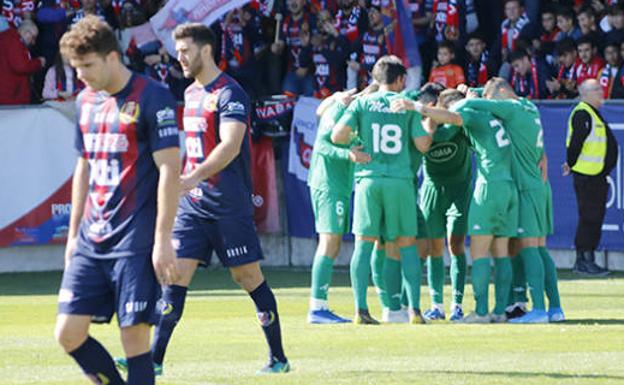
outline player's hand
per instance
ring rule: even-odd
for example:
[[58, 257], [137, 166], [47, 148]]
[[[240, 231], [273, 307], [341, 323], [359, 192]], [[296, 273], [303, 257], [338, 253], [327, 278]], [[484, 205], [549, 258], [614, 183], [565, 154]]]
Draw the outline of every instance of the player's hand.
[[398, 99], [391, 102], [390, 108], [392, 112], [399, 112], [409, 110], [416, 111], [420, 113], [424, 107], [422, 103], [409, 100], [405, 99]]
[[354, 88], [353, 89], [345, 91], [338, 92], [335, 94], [335, 98], [336, 102], [340, 103], [346, 106], [350, 104], [353, 99], [355, 94], [356, 94], [357, 90], [358, 89]]
[[188, 174], [180, 176], [180, 192], [181, 196], [185, 195], [195, 188], [199, 184], [200, 180], [198, 178], [191, 174]]
[[348, 66], [351, 70], [356, 71], [356, 72], [360, 70], [360, 64], [357, 62], [353, 60], [351, 60], [347, 62]]
[[351, 148], [349, 154], [349, 158], [352, 162], [356, 163], [360, 163], [362, 164], [370, 162], [371, 158], [370, 155], [362, 151], [363, 147], [363, 146], [359, 145], [361, 146], [356, 146]]
[[70, 238], [67, 239], [66, 247], [64, 257], [64, 268], [67, 269], [71, 261], [71, 259], [73, 255], [76, 248], [77, 242], [77, 235], [76, 237]]
[[469, 88], [467, 84], [463, 83], [458, 85], [457, 85], [456, 89], [461, 92], [465, 94], [467, 94], [469, 92]]
[[179, 275], [176, 263], [176, 255], [170, 238], [167, 238], [160, 241], [157, 240], [154, 245], [152, 256], [152, 261], [156, 277], [161, 285], [172, 285], [179, 279]]
[[567, 176], [570, 175], [571, 171], [571, 169], [567, 163], [563, 163], [565, 164], [562, 164], [562, 174], [563, 176]]
[[42, 67], [45, 67], [46, 63], [46, 61], [45, 57], [38, 57], [37, 60], [38, 58], [41, 63]]
[[280, 40], [271, 44], [271, 52], [277, 55], [281, 54], [285, 46], [285, 45], [284, 41]]

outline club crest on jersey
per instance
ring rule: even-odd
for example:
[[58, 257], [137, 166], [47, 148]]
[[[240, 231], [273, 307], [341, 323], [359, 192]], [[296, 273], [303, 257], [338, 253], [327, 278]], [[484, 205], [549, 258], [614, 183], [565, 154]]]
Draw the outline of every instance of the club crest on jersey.
[[203, 102], [203, 109], [210, 112], [215, 111], [217, 110], [218, 96], [216, 93], [211, 93], [207, 95], [206, 95]]
[[140, 108], [138, 103], [134, 101], [130, 101], [123, 104], [120, 110], [119, 115], [119, 121], [124, 124], [132, 124], [137, 122], [139, 117], [140, 112]]

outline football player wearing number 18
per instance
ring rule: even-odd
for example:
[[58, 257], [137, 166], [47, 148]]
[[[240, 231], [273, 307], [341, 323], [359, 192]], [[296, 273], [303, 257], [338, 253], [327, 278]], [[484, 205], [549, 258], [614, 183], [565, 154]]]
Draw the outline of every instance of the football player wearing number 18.
[[[563, 319], [556, 283], [556, 272], [552, 260], [545, 247], [540, 247], [540, 239], [547, 234], [549, 224], [547, 210], [548, 191], [539, 165], [544, 159], [543, 131], [541, 125], [539, 111], [533, 103], [524, 98], [517, 97], [507, 82], [500, 78], [494, 78], [489, 80], [484, 89], [484, 99], [473, 99], [468, 102], [472, 108], [491, 112], [504, 122], [512, 142], [513, 152], [513, 175], [519, 194], [519, 219], [517, 231], [520, 252], [519, 253], [533, 304], [533, 310], [523, 316], [509, 321], [515, 323], [541, 323], [548, 322], [550, 317], [554, 322]], [[544, 296], [545, 282], [548, 282], [550, 305], [550, 311], [546, 313]]]
[[[320, 119], [309, 169], [308, 182], [315, 219], [315, 228], [320, 237], [312, 267], [311, 286], [311, 293], [308, 317], [308, 323], [328, 324], [352, 322], [333, 313], [328, 306], [328, 292], [332, 276], [334, 262], [339, 253], [342, 236], [349, 230], [349, 213], [353, 181], [354, 163], [369, 162], [370, 156], [360, 151], [361, 146], [337, 146], [332, 143], [330, 137], [333, 128], [355, 96], [355, 89], [345, 92], [338, 92], [325, 99], [317, 109], [317, 115]], [[370, 88], [362, 92], [368, 92]]]
[[[507, 304], [511, 282], [511, 263], [508, 256], [508, 237], [515, 235], [517, 219], [517, 193], [511, 174], [511, 146], [503, 125], [492, 114], [467, 107], [464, 94], [456, 90], [444, 90], [439, 97], [439, 106], [449, 108], [449, 112], [424, 106], [419, 107], [423, 114], [438, 122], [451, 124], [467, 136], [478, 157], [477, 168], [477, 180], [468, 216], [468, 231], [471, 236], [472, 278], [473, 289], [476, 302], [476, 310], [460, 321], [466, 323], [484, 323], [504, 321], [504, 311]], [[496, 297], [496, 305], [492, 315], [488, 315], [488, 292], [491, 264], [488, 254], [490, 248], [495, 259], [496, 271], [495, 279]], [[415, 103], [397, 104], [394, 108], [419, 108]]]
[[[370, 261], [375, 241], [382, 237], [390, 246], [399, 248], [398, 274], [406, 288], [409, 302], [411, 319], [420, 323], [421, 316], [419, 306], [421, 264], [414, 238], [417, 232], [416, 214], [416, 204], [409, 146], [415, 145], [420, 152], [427, 152], [431, 143], [431, 138], [422, 128], [421, 115], [412, 111], [394, 112], [389, 109], [392, 100], [404, 98], [397, 93], [405, 88], [406, 70], [401, 60], [394, 56], [384, 56], [378, 60], [373, 69], [372, 77], [379, 85], [379, 91], [353, 101], [332, 132], [331, 138], [334, 143], [345, 144], [350, 142], [352, 133], [363, 143], [363, 151], [371, 155], [371, 162], [356, 165], [355, 174], [356, 181], [353, 232], [356, 236], [354, 252], [351, 262], [351, 277], [356, 311], [354, 323], [367, 324], [379, 323], [369, 315], [366, 295], [371, 268]], [[400, 296], [400, 281], [386, 287], [389, 296]], [[387, 258], [397, 258], [389, 254]]]

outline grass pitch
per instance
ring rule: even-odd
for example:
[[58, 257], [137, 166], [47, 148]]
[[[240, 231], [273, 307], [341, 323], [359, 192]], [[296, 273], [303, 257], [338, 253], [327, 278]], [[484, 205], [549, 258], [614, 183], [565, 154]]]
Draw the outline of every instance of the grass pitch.
[[[234, 285], [225, 271], [198, 271], [189, 294], [184, 316], [173, 337], [164, 366], [165, 374], [156, 381], [160, 385], [239, 384], [441, 384], [512, 384], [516, 385], [581, 384], [624, 384], [624, 275], [598, 280], [565, 279], [560, 281], [562, 303], [569, 321], [563, 324], [537, 325], [455, 325], [451, 324], [358, 326], [352, 325], [308, 325], [305, 320], [309, 291], [309, 272], [276, 270], [267, 270], [266, 274], [278, 300], [286, 351], [294, 370], [286, 375], [258, 377], [254, 373], [265, 363], [266, 349], [263, 335], [255, 319], [255, 310], [249, 297]], [[89, 384], [73, 360], [62, 352], [53, 339], [57, 292], [61, 277], [60, 273], [0, 274], [0, 384], [31, 384], [62, 385]], [[346, 272], [336, 272], [330, 295], [331, 307], [343, 316], [351, 316], [353, 305]], [[122, 355], [117, 326], [93, 325], [91, 332], [116, 356]], [[373, 289], [368, 291], [372, 314], [379, 315], [380, 309]], [[464, 308], [469, 311], [474, 305], [468, 284]], [[429, 303], [428, 290], [423, 285], [423, 308]]]

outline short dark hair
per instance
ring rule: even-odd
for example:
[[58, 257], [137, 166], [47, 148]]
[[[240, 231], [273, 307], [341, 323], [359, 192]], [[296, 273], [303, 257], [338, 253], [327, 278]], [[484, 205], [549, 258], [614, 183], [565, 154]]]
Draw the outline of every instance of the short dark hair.
[[62, 37], [60, 41], [60, 50], [63, 56], [68, 59], [78, 56], [95, 53], [103, 57], [107, 55], [111, 52], [116, 52], [121, 56], [121, 48], [113, 30], [109, 25], [98, 17], [93, 15], [87, 15], [71, 27]]
[[419, 91], [418, 100], [419, 101], [425, 104], [432, 103], [436, 103], [438, 99], [440, 93], [446, 89], [442, 84], [435, 82], [428, 82], [421, 87]]
[[211, 28], [201, 23], [185, 23], [177, 26], [174, 30], [172, 34], [174, 40], [179, 40], [189, 38], [201, 48], [206, 45], [210, 45], [214, 55], [216, 40], [215, 34]]
[[444, 108], [447, 108], [454, 102], [465, 98], [465, 94], [456, 89], [446, 89], [440, 93], [438, 100], [438, 104]]
[[529, 54], [526, 50], [522, 49], [515, 49], [509, 56], [509, 62], [511, 63], [517, 60], [519, 60], [525, 58], [525, 57], [530, 59], [530, 55]]
[[576, 44], [574, 40], [570, 38], [565, 38], [558, 43], [556, 47], [556, 52], [558, 56], [564, 55], [564, 54], [572, 52], [576, 52]]
[[475, 31], [476, 32], [469, 33], [466, 38], [466, 43], [467, 43], [471, 40], [476, 39], [474, 40], [479, 40], [484, 43], [486, 43], [486, 40], [482, 33]]
[[522, 0], [505, 0], [503, 3], [503, 5], [505, 5], [510, 2], [517, 2], [520, 7], [524, 6], [524, 4]]
[[592, 48], [596, 47], [596, 43], [595, 43], [594, 39], [589, 36], [581, 36], [576, 42], [576, 44], [577, 48], [582, 45], [585, 44], [589, 44]]
[[575, 19], [575, 15], [574, 10], [570, 7], [565, 6], [561, 6], [558, 11], [557, 14], [557, 16], [561, 16], [565, 18], [573, 20]]
[[591, 17], [595, 17], [595, 12], [593, 7], [589, 5], [583, 5], [580, 9], [577, 15], [583, 14], [584, 13]]
[[500, 77], [494, 77], [489, 79], [485, 85], [483, 91], [483, 95], [497, 96], [500, 94], [500, 90], [503, 89], [509, 91], [510, 93], [514, 93], [514, 90], [508, 82], [504, 79]]
[[393, 55], [384, 55], [375, 64], [372, 71], [372, 76], [375, 81], [381, 85], [387, 85], [393, 83], [402, 76], [406, 76], [407, 71], [401, 59]]
[[448, 40], [443, 40], [445, 41], [440, 42], [438, 46], [438, 51], [443, 48], [445, 48], [449, 50], [454, 56], [455, 52], [455, 44], [452, 42]]

